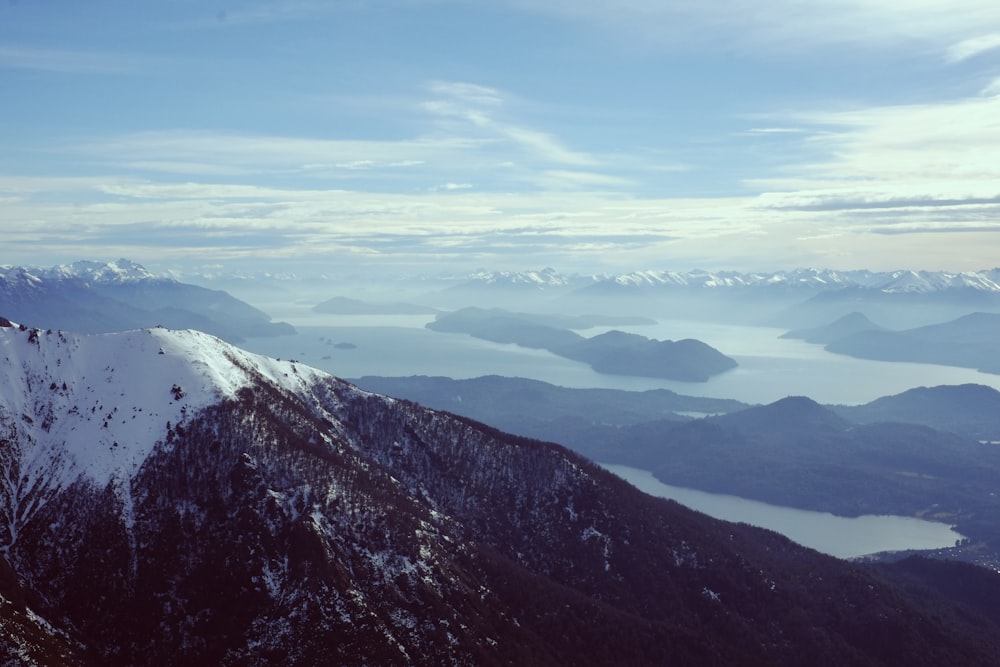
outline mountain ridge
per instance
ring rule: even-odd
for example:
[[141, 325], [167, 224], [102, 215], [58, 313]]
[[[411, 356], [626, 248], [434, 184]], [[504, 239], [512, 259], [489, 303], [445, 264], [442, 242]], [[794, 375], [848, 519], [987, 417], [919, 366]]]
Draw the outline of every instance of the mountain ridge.
[[[163, 330], [84, 336], [11, 325], [0, 328], [5, 386], [1, 408], [0, 525], [9, 538], [2, 556], [28, 591], [37, 593], [45, 623], [80, 640], [78, 664], [127, 665], [236, 664], [557, 664], [797, 664], [874, 666], [955, 663], [989, 665], [999, 643], [904, 596], [871, 571], [811, 552], [767, 531], [718, 522], [666, 501], [653, 499], [558, 445], [509, 436], [474, 422], [368, 392], [302, 365], [249, 355], [203, 333]], [[41, 455], [58, 446], [65, 457], [86, 456], [72, 426], [111, 430], [122, 413], [128, 423], [140, 407], [148, 416], [152, 447], [136, 446], [121, 467], [96, 468]], [[60, 409], [85, 397], [105, 406], [87, 422]], [[177, 363], [150, 376], [149, 368]], [[23, 468], [37, 467], [24, 483]]]
[[538, 272], [480, 271], [455, 278], [471, 283], [515, 285], [522, 284], [538, 287], [585, 287], [591, 284], [594, 288], [613, 287], [640, 289], [645, 288], [681, 288], [715, 290], [758, 288], [825, 291], [850, 287], [858, 287], [888, 293], [912, 293], [967, 289], [989, 292], [1000, 292], [1000, 269], [961, 272], [897, 270], [893, 271], [841, 270], [811, 268], [799, 268], [786, 270], [741, 272], [737, 271], [706, 271], [646, 270], [618, 273], [592, 274], [561, 274], [550, 269]]
[[239, 342], [248, 337], [281, 335], [295, 332], [288, 323], [270, 321], [271, 317], [259, 309], [224, 292], [181, 282], [169, 277], [158, 276], [126, 258], [107, 263], [84, 261], [48, 268], [0, 266], [0, 312], [9, 318], [43, 327], [83, 333], [103, 333], [163, 325], [180, 329], [187, 328], [203, 330], [232, 342]]

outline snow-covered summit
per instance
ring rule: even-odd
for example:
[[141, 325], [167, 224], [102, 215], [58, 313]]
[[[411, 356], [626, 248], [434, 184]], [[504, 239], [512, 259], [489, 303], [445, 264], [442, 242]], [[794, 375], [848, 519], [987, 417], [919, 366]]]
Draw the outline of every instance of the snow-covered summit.
[[884, 292], [895, 293], [925, 293], [955, 289], [970, 289], [988, 292], [1000, 292], [1000, 285], [997, 281], [1000, 276], [993, 275], [997, 272], [962, 272], [958, 273], [919, 271], [911, 271], [907, 270], [874, 275], [874, 287]]
[[480, 270], [464, 276], [468, 281], [493, 285], [543, 287], [563, 287], [575, 284], [581, 281], [580, 276], [560, 273], [553, 269], [548, 267], [540, 270], [518, 271], [494, 271]]
[[959, 273], [939, 271], [908, 271], [876, 272], [864, 270], [839, 271], [824, 269], [807, 268], [783, 271], [742, 273], [734, 271], [707, 272], [698, 270], [687, 272], [649, 270], [615, 275], [602, 281], [624, 287], [657, 287], [721, 289], [773, 288], [803, 289], [821, 291], [849, 288], [869, 289], [890, 293], [915, 292], [926, 293], [958, 289], [972, 289], [987, 292], [1000, 292], [1000, 285], [996, 271], [964, 272]]
[[642, 270], [612, 274], [586, 276], [560, 273], [550, 269], [516, 272], [478, 271], [462, 277], [469, 284], [493, 286], [528, 285], [540, 288], [575, 286], [579, 287], [647, 289], [656, 288], [721, 291], [725, 290], [780, 289], [817, 292], [848, 288], [855, 288], [892, 293], [928, 293], [960, 289], [1000, 293], [1000, 273], [997, 269], [971, 272], [923, 271], [901, 270], [897, 271], [839, 270], [808, 268], [754, 272], [693, 270], [689, 271], [663, 270]]
[[94, 284], [123, 283], [147, 280], [162, 280], [166, 279], [151, 272], [141, 265], [130, 260], [122, 258], [111, 262], [102, 262], [83, 260], [64, 265], [60, 265], [43, 272], [45, 276], [54, 277], [77, 278], [85, 282]]
[[265, 378], [290, 391], [299, 391], [316, 380], [320, 372], [289, 361], [279, 361], [245, 352], [205, 333], [189, 330], [147, 329], [108, 334], [74, 335], [58, 331], [33, 329], [5, 321], [0, 328], [0, 423], [18, 430], [31, 447], [20, 453], [22, 485], [42, 484], [63, 489], [83, 475], [99, 487], [133, 474], [170, 430], [198, 409], [235, 397], [239, 390]]
[[18, 266], [6, 265], [0, 266], [0, 285], [9, 290], [36, 287], [49, 283], [64, 281], [75, 281], [88, 285], [114, 285], [131, 284], [149, 281], [164, 282], [176, 282], [171, 278], [156, 275], [141, 265], [126, 259], [119, 259], [111, 262], [99, 262], [86, 260], [50, 267]]

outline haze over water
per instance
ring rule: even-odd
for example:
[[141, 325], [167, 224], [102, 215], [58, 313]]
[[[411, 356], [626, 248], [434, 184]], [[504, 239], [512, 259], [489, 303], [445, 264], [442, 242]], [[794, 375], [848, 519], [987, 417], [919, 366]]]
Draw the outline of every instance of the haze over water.
[[[976, 383], [1000, 389], [1000, 376], [968, 369], [926, 364], [870, 361], [829, 353], [822, 346], [780, 338], [783, 329], [681, 321], [662, 321], [652, 325], [612, 327], [659, 339], [697, 338], [737, 360], [739, 366], [702, 384], [597, 373], [585, 364], [559, 357], [546, 351], [489, 342], [465, 335], [434, 332], [423, 327], [433, 316], [343, 316], [319, 315], [306, 311], [296, 317], [294, 312], [280, 315], [298, 328], [297, 336], [249, 339], [242, 345], [252, 351], [282, 358], [293, 358], [341, 377], [430, 375], [466, 379], [490, 374], [534, 379], [565, 387], [600, 387], [639, 391], [664, 387], [681, 394], [735, 399], [749, 403], [768, 403], [793, 395], [807, 396], [823, 404], [859, 404], [916, 387]], [[589, 337], [608, 329], [593, 328], [579, 332]], [[355, 349], [336, 349], [334, 343], [352, 343]]]

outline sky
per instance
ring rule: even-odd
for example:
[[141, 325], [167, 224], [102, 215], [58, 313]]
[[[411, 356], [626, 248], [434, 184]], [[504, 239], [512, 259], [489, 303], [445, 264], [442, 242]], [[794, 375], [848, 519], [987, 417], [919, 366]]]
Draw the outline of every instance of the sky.
[[79, 260], [133, 259], [152, 269], [423, 274], [477, 269], [520, 270], [544, 268], [587, 273], [661, 269], [777, 270], [803, 267], [969, 271], [1000, 266], [1000, 7], [996, 0], [535, 0], [280, 0], [213, 2], [202, 0], [5, 0], [0, 9], [0, 264], [47, 266]]

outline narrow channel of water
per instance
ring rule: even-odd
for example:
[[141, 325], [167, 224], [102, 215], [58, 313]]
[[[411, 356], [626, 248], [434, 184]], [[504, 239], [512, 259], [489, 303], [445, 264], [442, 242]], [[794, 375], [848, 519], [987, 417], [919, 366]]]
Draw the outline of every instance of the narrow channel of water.
[[964, 537], [946, 524], [902, 516], [870, 515], [853, 518], [840, 517], [830, 514], [772, 505], [735, 496], [711, 493], [662, 483], [648, 471], [621, 465], [600, 464], [607, 469], [650, 495], [672, 499], [686, 506], [719, 519], [734, 522], [741, 522], [776, 531], [803, 545], [840, 558], [853, 558], [883, 551], [928, 550], [953, 546]]

